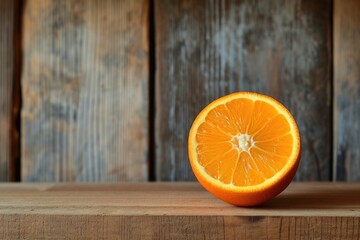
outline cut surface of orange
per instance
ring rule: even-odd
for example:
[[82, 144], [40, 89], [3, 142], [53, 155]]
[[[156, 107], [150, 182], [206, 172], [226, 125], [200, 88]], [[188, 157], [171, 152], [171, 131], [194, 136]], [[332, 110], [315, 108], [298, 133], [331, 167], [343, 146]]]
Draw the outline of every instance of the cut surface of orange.
[[190, 164], [197, 179], [207, 190], [219, 198], [229, 203], [240, 206], [252, 206], [260, 204], [273, 198], [287, 187], [295, 175], [300, 159], [301, 142], [297, 125], [292, 115], [281, 103], [270, 97], [256, 93], [248, 92], [238, 92], [220, 98], [212, 102], [199, 113], [190, 130], [188, 144]]

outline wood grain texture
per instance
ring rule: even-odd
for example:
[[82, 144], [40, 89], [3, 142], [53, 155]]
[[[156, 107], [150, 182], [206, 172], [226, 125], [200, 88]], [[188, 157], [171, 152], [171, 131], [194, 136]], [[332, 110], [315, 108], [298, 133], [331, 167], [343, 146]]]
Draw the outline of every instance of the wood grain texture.
[[360, 1], [355, 0], [345, 1], [335, 0], [334, 3], [334, 160], [334, 180], [360, 181], [360, 147], [359, 149], [360, 141], [360, 46]]
[[11, 129], [12, 101], [14, 71], [14, 43], [13, 39], [14, 33], [14, 24], [15, 2], [11, 0], [0, 1], [0, 181], [10, 181], [10, 170], [11, 148], [11, 137], [10, 133]]
[[155, 0], [156, 46], [156, 95], [156, 142], [157, 180], [193, 180], [194, 176], [190, 170], [187, 153], [187, 144], [188, 132], [194, 119], [201, 109], [213, 100], [226, 94], [238, 91], [254, 91], [272, 96], [287, 106], [297, 120], [302, 138], [302, 159], [295, 180], [329, 180], [331, 169], [331, 96], [330, 92], [331, 52], [331, 12], [330, 1], [295, 0], [285, 1], [229, 1], [225, 0], [217, 1], [171, 1]]
[[3, 227], [0, 230], [0, 236], [4, 239], [49, 239], [53, 238], [58, 239], [135, 239], [139, 239], [143, 240], [152, 239], [189, 239], [207, 239], [211, 240], [240, 239], [252, 239], [256, 240], [275, 239], [332, 239], [351, 240], [359, 238], [359, 232], [360, 222], [359, 218], [339, 217], [230, 217], [222, 217], [220, 216], [211, 218], [204, 216], [148, 216], [144, 217], [132, 216], [74, 216], [52, 215], [0, 215], [0, 221]]
[[22, 180], [27, 181], [142, 181], [147, 179], [148, 69], [148, 39], [147, 35], [148, 15], [148, 2], [127, 0], [123, 1], [110, 0], [102, 1], [76, 1], [38, 0], [40, 1], [26, 1], [24, 17], [24, 69], [22, 77], [23, 104], [22, 115]]
[[207, 192], [198, 183], [144, 183], [142, 184], [84, 184], [78, 185], [70, 184], [0, 184], [0, 238], [43, 239], [55, 238], [78, 239], [217, 239], [358, 239], [360, 235], [360, 184], [320, 183], [292, 183], [280, 196], [261, 206], [250, 208], [242, 208], [224, 203]]

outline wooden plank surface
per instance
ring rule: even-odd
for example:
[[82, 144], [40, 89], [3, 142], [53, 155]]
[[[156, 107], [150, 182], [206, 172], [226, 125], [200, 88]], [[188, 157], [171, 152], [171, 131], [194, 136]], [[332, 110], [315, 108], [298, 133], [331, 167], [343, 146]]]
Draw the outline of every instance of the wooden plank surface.
[[10, 170], [11, 148], [11, 137], [10, 133], [11, 129], [12, 101], [14, 70], [14, 43], [13, 39], [14, 33], [14, 25], [15, 1], [9, 0], [0, 1], [0, 181], [10, 181]]
[[22, 164], [21, 169], [23, 181], [104, 181], [108, 182], [123, 181], [142, 181], [147, 179], [148, 71], [148, 45], [147, 41], [148, 9], [148, 2], [127, 0], [123, 1], [110, 0], [102, 1], [82, 1], [72, 0], [68, 1], [42, 0], [40, 1], [26, 1], [24, 13], [24, 69], [22, 77], [23, 104], [22, 115]]
[[319, 238], [356, 239], [360, 237], [360, 184], [342, 183], [293, 183], [281, 194], [271, 201], [259, 207], [247, 208], [241, 208], [222, 202], [207, 192], [197, 183], [145, 183], [141, 184], [78, 184], [0, 184], [0, 221], [2, 225], [0, 229], [0, 236], [31, 239], [45, 239], [58, 237], [69, 239], [106, 239], [110, 238], [131, 239], [244, 239], [275, 239], [308, 239]]
[[359, 146], [360, 142], [360, 46], [360, 1], [354, 0], [345, 1], [335, 0], [334, 3], [334, 142], [334, 180], [360, 181], [360, 150]]
[[270, 95], [282, 102], [294, 115], [298, 123], [302, 139], [302, 159], [295, 180], [330, 180], [331, 168], [331, 95], [330, 91], [331, 53], [331, 1], [294, 0], [264, 1], [213, 1], [191, 1], [179, 0], [175, 1], [155, 0], [156, 53], [156, 156], [159, 160], [156, 164], [157, 180], [194, 180], [188, 161], [187, 150], [187, 137], [192, 122], [201, 109], [216, 98], [237, 91], [254, 91]]

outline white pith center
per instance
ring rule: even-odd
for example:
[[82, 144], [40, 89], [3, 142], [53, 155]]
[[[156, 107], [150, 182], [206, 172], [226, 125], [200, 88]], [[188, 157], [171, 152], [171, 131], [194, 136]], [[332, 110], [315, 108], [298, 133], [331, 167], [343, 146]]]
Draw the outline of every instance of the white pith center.
[[240, 152], [244, 151], [249, 152], [250, 149], [255, 145], [255, 141], [253, 140], [252, 136], [251, 136], [247, 134], [239, 134], [233, 137], [237, 140], [237, 146], [236, 146]]

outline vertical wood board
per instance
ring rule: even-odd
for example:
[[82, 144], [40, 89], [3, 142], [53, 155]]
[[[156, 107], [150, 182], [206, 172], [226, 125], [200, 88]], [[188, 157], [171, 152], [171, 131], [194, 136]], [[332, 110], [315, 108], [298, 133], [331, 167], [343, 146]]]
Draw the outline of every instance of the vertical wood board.
[[360, 181], [360, 110], [360, 1], [354, 0], [345, 1], [335, 0], [334, 3], [334, 96], [334, 180]]
[[330, 180], [331, 164], [331, 73], [331, 1], [290, 0], [268, 1], [232, 1], [228, 0], [214, 1], [187, 1], [183, 0], [173, 1], [155, 0], [156, 53], [156, 141], [156, 171], [158, 180], [195, 180], [188, 162], [187, 145], [188, 132], [193, 121], [200, 110], [213, 100], [229, 93], [240, 91], [253, 91], [269, 95], [277, 99], [287, 107], [295, 117], [299, 126], [302, 140], [302, 159], [295, 180]]
[[104, 181], [108, 182], [121, 181], [142, 181], [147, 179], [147, 161], [148, 87], [148, 53], [147, 32], [148, 2], [127, 0], [123, 1], [110, 0], [102, 1], [78, 1], [33, 0], [26, 1], [24, 13], [24, 70], [22, 76], [23, 107], [22, 112], [22, 161], [21, 172], [23, 181]]
[[13, 44], [15, 12], [15, 1], [8, 0], [0, 1], [0, 181], [9, 181], [10, 179], [11, 144], [11, 137], [10, 133], [11, 129], [12, 102], [14, 67], [14, 49]]

